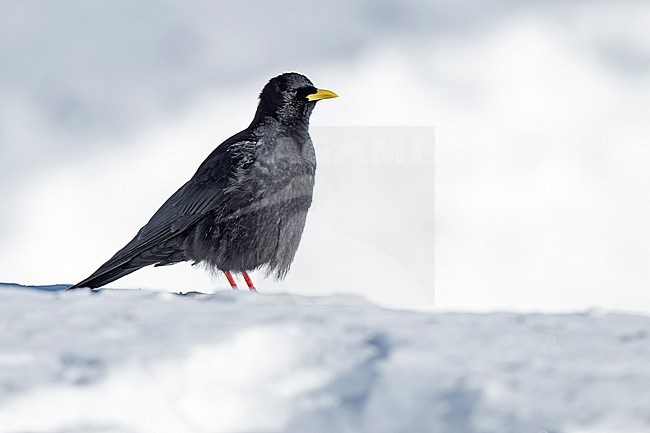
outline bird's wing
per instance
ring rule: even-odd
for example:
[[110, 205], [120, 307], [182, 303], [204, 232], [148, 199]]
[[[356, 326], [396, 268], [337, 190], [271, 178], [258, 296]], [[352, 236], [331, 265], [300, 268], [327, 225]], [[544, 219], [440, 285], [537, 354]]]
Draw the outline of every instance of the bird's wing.
[[[219, 209], [223, 211], [225, 217], [237, 209], [237, 205], [229, 200], [227, 191], [231, 177], [235, 170], [241, 168], [241, 161], [247, 162], [247, 158], [242, 158], [241, 152], [253, 152], [255, 143], [247, 141], [239, 142], [230, 139], [218, 147], [204, 162], [199, 168], [193, 177], [166, 201], [150, 220], [126, 246], [119, 251], [88, 278], [74, 287], [80, 287], [89, 282], [111, 272], [151, 249], [163, 245], [168, 241], [189, 228], [209, 212]], [[228, 152], [229, 148], [236, 146], [237, 152]]]

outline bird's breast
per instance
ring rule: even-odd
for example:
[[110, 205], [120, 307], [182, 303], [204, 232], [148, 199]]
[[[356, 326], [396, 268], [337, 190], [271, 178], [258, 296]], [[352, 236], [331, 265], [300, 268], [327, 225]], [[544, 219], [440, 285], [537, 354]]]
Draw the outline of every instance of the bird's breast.
[[281, 137], [273, 145], [262, 148], [251, 167], [248, 182], [254, 186], [253, 196], [258, 200], [277, 202], [285, 201], [312, 195], [314, 184], [314, 179], [316, 164], [313, 146], [309, 138], [298, 139], [290, 137]]

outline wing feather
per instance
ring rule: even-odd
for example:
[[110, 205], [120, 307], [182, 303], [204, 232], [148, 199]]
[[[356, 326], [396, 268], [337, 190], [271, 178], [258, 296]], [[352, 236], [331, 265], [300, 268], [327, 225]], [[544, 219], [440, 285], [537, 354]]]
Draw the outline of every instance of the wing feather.
[[[208, 213], [218, 209], [226, 216], [235, 211], [229, 202], [227, 192], [231, 174], [236, 170], [238, 161], [244, 160], [238, 153], [234, 159], [229, 149], [235, 147], [241, 151], [254, 152], [255, 145], [250, 141], [237, 141], [238, 136], [233, 136], [217, 148], [201, 165], [193, 177], [167, 200], [131, 241], [89, 277], [71, 288], [82, 287], [92, 281], [99, 281], [103, 275], [115, 275], [118, 270], [126, 268], [133, 259], [154, 248], [162, 245], [189, 229]], [[155, 257], [145, 261], [140, 267], [155, 263]], [[142, 257], [152, 256], [146, 254]]]

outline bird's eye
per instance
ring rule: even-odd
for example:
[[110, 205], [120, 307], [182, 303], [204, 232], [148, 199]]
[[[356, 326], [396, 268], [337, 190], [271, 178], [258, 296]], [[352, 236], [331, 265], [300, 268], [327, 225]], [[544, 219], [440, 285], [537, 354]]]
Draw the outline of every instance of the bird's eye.
[[316, 88], [312, 86], [305, 86], [307, 87], [302, 87], [298, 89], [296, 93], [296, 97], [299, 99], [306, 99], [309, 94], [312, 94], [317, 92]]

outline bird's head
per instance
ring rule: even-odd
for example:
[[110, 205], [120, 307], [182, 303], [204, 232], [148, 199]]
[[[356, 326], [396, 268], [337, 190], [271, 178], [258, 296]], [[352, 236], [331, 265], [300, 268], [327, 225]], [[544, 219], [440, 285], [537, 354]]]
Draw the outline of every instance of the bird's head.
[[260, 95], [260, 100], [255, 118], [270, 116], [285, 124], [292, 124], [301, 122], [308, 123], [309, 117], [315, 105], [318, 100], [339, 97], [332, 91], [316, 88], [308, 78], [298, 73], [285, 73], [271, 79], [263, 89]]

